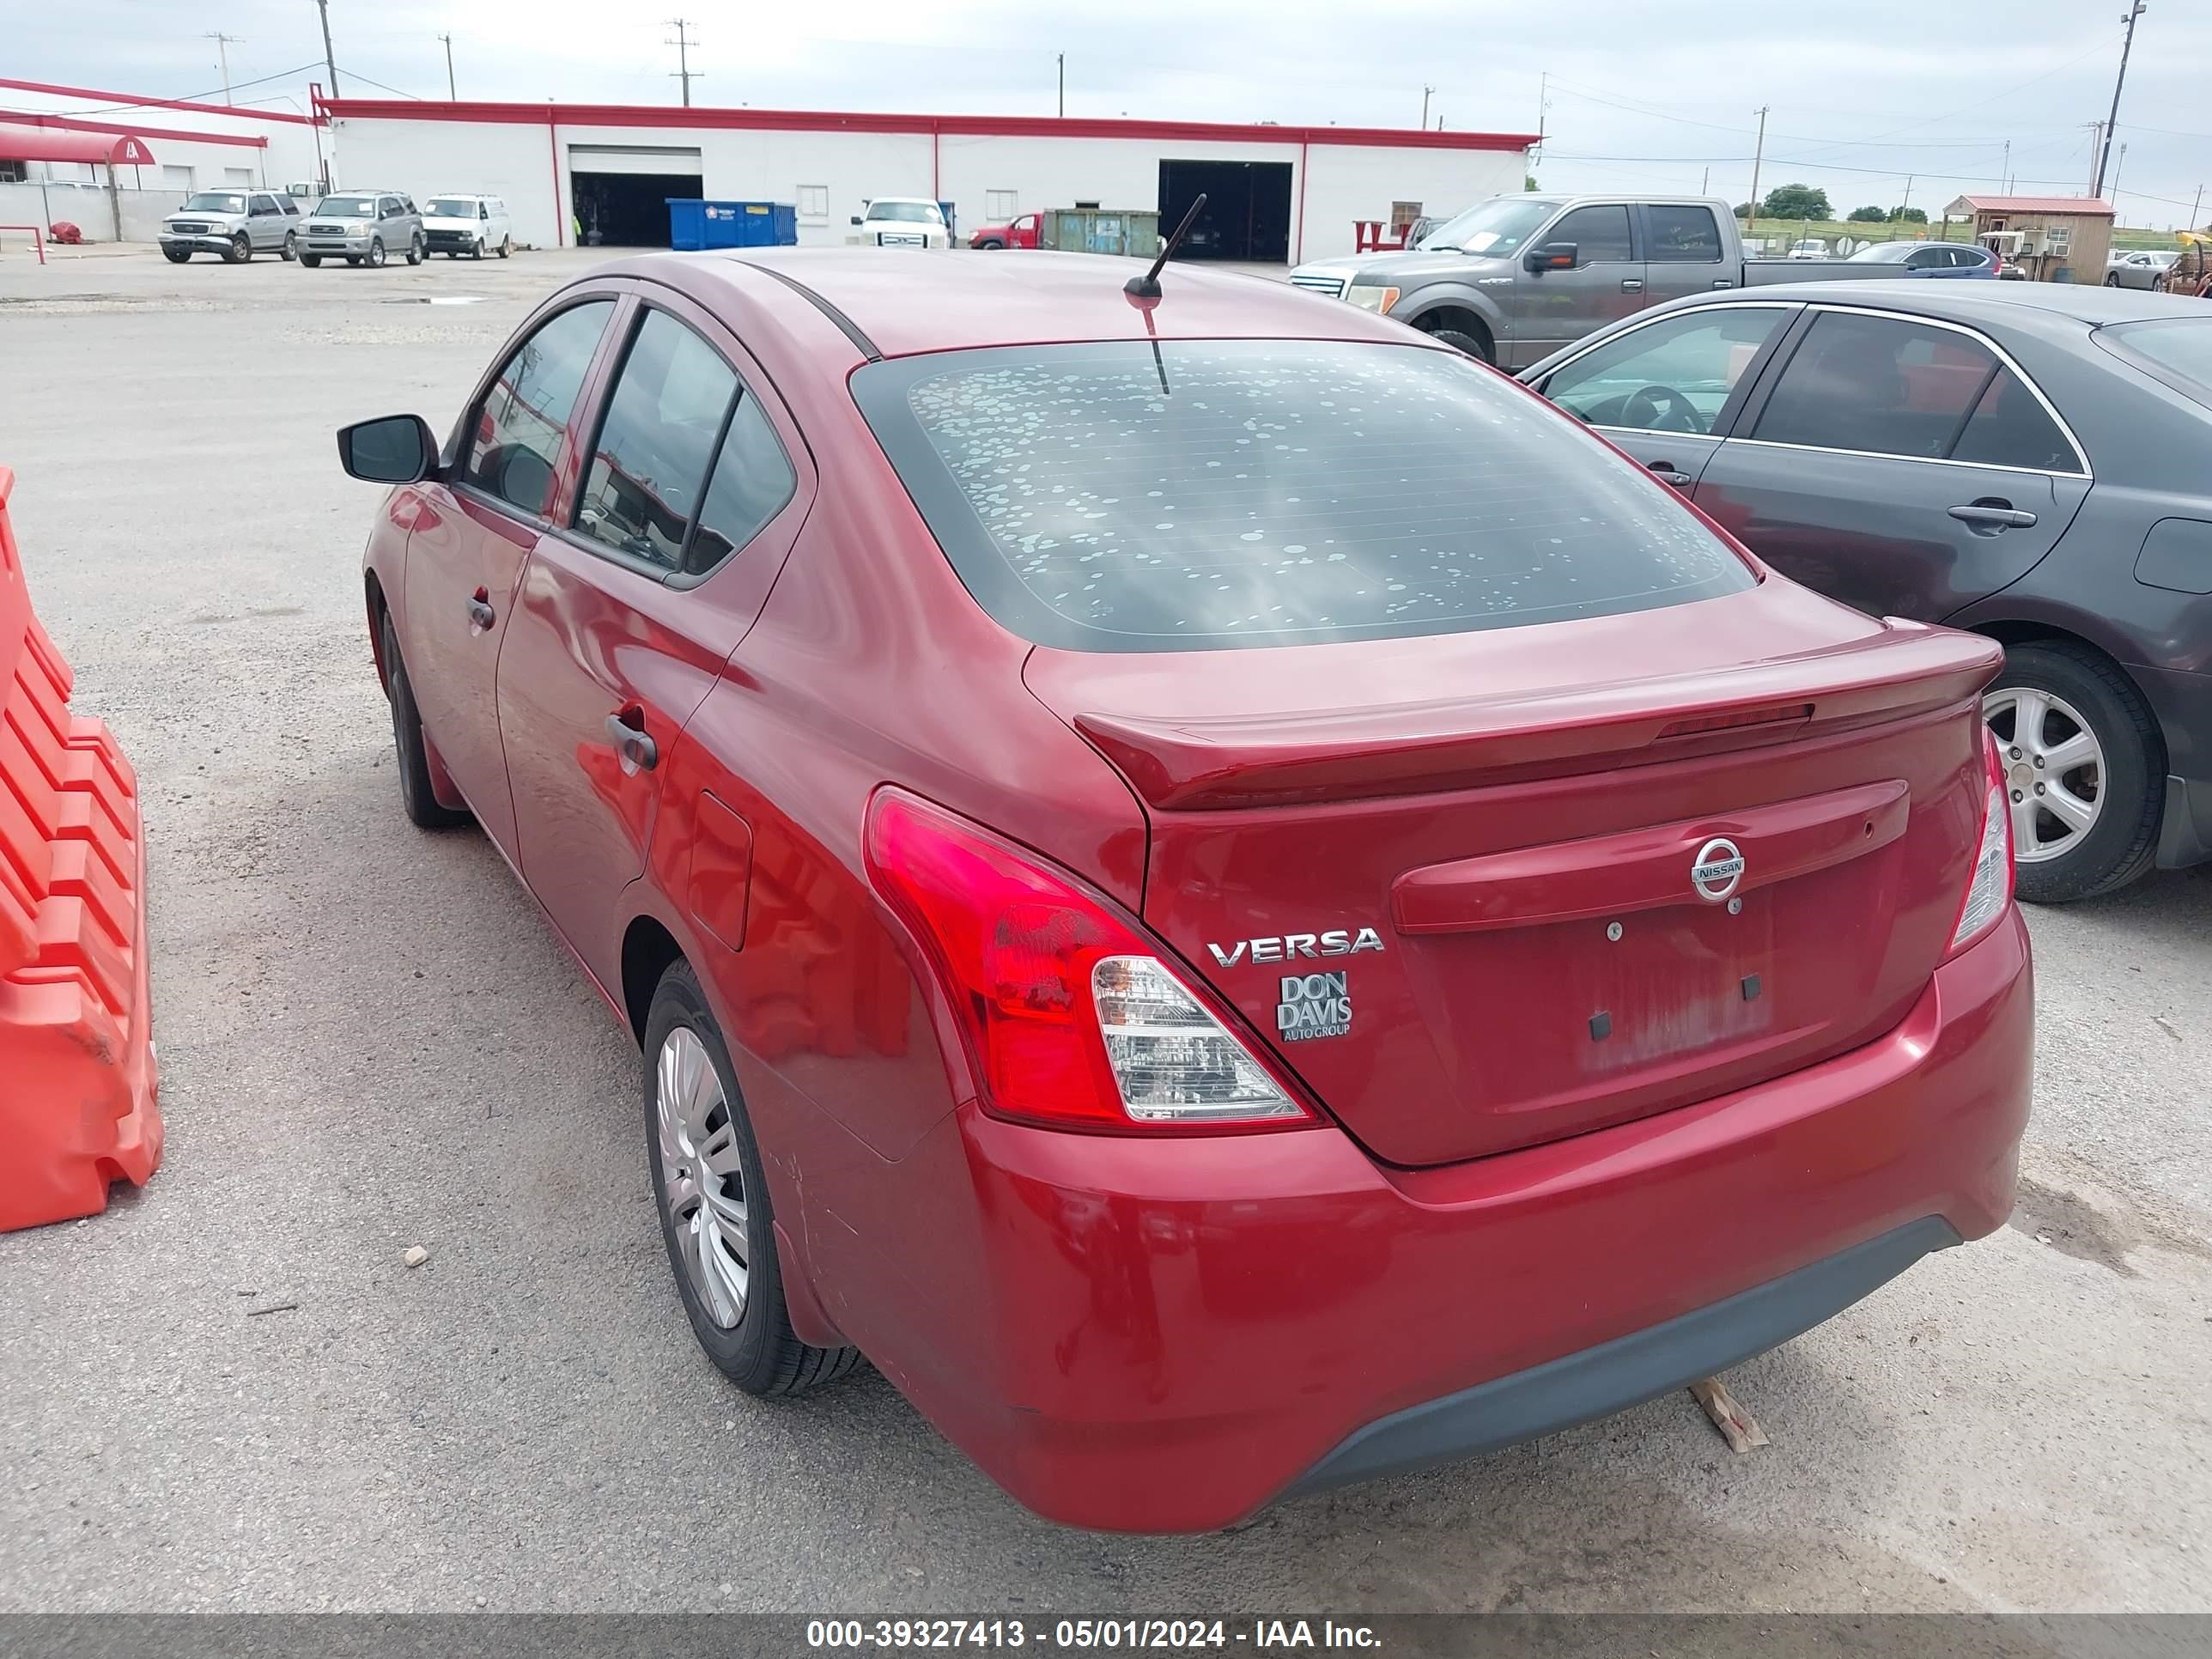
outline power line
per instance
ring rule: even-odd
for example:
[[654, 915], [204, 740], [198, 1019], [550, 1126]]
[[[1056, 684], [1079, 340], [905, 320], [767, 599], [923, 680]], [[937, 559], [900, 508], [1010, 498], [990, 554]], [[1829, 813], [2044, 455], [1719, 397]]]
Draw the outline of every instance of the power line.
[[[86, 116], [128, 112], [149, 107], [146, 104], [127, 102], [100, 106], [77, 107], [42, 112], [68, 116]], [[319, 65], [312, 61], [287, 70], [234, 84], [233, 90], [240, 90], [307, 73]], [[213, 96], [226, 89], [219, 87], [164, 100], [168, 102], [191, 102]]]
[[414, 101], [426, 101], [417, 94], [398, 88], [393, 88], [371, 79], [356, 70], [348, 71], [356, 79], [369, 86]]

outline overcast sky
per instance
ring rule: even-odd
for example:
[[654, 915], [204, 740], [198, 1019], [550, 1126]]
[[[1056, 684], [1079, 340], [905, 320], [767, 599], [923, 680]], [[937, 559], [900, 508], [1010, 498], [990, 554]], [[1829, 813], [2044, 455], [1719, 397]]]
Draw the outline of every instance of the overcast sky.
[[[446, 94], [443, 33], [450, 32], [462, 98], [676, 103], [671, 15], [695, 5], [695, 102], [766, 107], [1051, 114], [1057, 52], [1066, 54], [1068, 115], [1413, 126], [1431, 85], [1430, 120], [1494, 131], [1535, 129], [1543, 76], [1551, 76], [1539, 178], [1547, 189], [1698, 190], [1740, 201], [1750, 192], [1755, 109], [1770, 106], [1761, 188], [1797, 180], [1824, 186], [1837, 210], [1902, 200], [1936, 210], [1963, 191], [2001, 189], [2007, 162], [2019, 191], [2080, 193], [2090, 181], [2089, 123], [2107, 113], [2126, 0], [1960, 0], [1946, 6], [1919, 0], [1677, 0], [1662, 7], [1615, 0], [846, 0], [836, 7], [721, 5], [711, 0], [329, 0], [337, 67], [349, 95]], [[240, 37], [228, 51], [239, 99], [301, 103], [309, 79], [325, 79], [313, 0], [0, 0], [0, 60], [18, 77], [177, 97], [219, 88], [214, 29]], [[2127, 223], [2179, 224], [2212, 167], [2212, 6], [2201, 0], [2148, 0], [2120, 117], [2119, 200]]]

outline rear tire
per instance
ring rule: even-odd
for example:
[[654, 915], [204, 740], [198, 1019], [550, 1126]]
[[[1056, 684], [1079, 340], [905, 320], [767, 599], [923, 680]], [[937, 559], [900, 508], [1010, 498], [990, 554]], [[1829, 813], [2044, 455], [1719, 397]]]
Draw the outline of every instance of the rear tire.
[[665, 971], [653, 996], [644, 1036], [642, 1073], [648, 1170], [672, 1275], [696, 1339], [717, 1368], [743, 1391], [762, 1396], [793, 1395], [850, 1373], [861, 1358], [855, 1348], [817, 1348], [799, 1339], [789, 1319], [763, 1162], [721, 1033], [690, 964], [679, 959]]
[[1494, 348], [1481, 337], [1455, 330], [1441, 329], [1430, 331], [1431, 337], [1486, 364], [1495, 366]]
[[[2140, 877], [2154, 863], [2163, 805], [2164, 746], [2155, 722], [2138, 693], [2118, 668], [2098, 652], [2068, 641], [2047, 641], [2010, 647], [2004, 667], [1985, 696], [1985, 704], [2000, 702], [2008, 690], [2039, 691], [2076, 711], [2100, 757], [2094, 771], [2062, 771], [2077, 797], [2094, 775], [2094, 817], [2051, 856], [2030, 861], [2019, 860], [2023, 838], [2015, 829], [2016, 889], [2022, 901], [2040, 903], [2069, 902], [2115, 890]], [[2038, 777], [2050, 777], [2049, 787], [2059, 787], [2050, 769], [2034, 768], [2035, 745], [2021, 740], [2016, 711], [1992, 717], [2002, 763], [2027, 768], [2022, 777], [2032, 790]], [[2074, 723], [2055, 709], [2049, 720], [2069, 729]]]
[[390, 704], [403, 807], [410, 821], [422, 830], [452, 829], [471, 822], [471, 815], [465, 810], [447, 808], [438, 802], [431, 782], [430, 768], [420, 717], [400, 653], [396, 635], [388, 614], [381, 623], [380, 635], [388, 701]]

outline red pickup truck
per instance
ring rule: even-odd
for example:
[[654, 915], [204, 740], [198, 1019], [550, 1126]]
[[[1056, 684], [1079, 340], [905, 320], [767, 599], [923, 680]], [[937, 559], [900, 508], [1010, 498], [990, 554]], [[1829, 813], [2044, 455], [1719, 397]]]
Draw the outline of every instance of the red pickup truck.
[[1006, 224], [984, 226], [976, 229], [969, 238], [969, 247], [978, 249], [1000, 249], [1012, 247], [1036, 248], [1040, 243], [1042, 212], [1032, 212], [1015, 217]]

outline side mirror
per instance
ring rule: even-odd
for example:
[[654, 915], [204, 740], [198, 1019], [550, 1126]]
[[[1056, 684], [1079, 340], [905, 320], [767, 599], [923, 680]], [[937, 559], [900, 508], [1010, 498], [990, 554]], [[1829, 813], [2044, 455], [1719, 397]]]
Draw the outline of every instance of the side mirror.
[[1525, 268], [1538, 275], [1546, 270], [1566, 270], [1575, 269], [1579, 260], [1578, 244], [1555, 241], [1529, 251], [1524, 259]]
[[418, 416], [410, 414], [371, 419], [341, 428], [337, 435], [342, 466], [349, 476], [369, 483], [401, 485], [418, 482], [432, 475], [438, 466], [437, 442], [427, 422]]
[[853, 216], [849, 222], [855, 227], [860, 226], [864, 222], [862, 216]]

